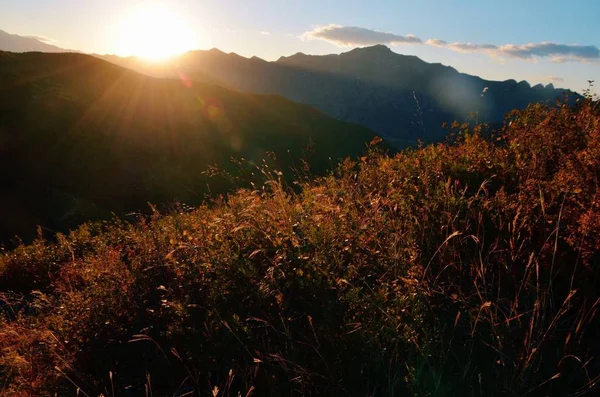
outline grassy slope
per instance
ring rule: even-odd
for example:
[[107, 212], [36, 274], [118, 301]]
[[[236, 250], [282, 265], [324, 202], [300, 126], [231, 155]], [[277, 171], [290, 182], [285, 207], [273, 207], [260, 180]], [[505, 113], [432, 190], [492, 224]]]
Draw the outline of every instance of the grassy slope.
[[[368, 129], [335, 120], [308, 106], [295, 103], [276, 96], [245, 94], [188, 81], [152, 79], [87, 55], [30, 53], [18, 54], [0, 52], [0, 183], [5, 187], [0, 197], [0, 216], [9, 220], [0, 230], [0, 239], [10, 233], [31, 235], [37, 223], [62, 230], [84, 220], [146, 207], [146, 202], [159, 203], [176, 199], [187, 202], [200, 202], [209, 181], [214, 194], [231, 186], [222, 179], [209, 180], [202, 173], [208, 165], [217, 164], [227, 169], [230, 155], [261, 163], [269, 151], [275, 154], [277, 166], [285, 171], [304, 157], [316, 172], [324, 172], [335, 159], [362, 154], [373, 135]], [[306, 152], [310, 144], [313, 152]]]
[[598, 179], [600, 171], [600, 116], [597, 104], [587, 103], [576, 109], [533, 107], [512, 116], [512, 123], [500, 134], [486, 140], [476, 132], [459, 134], [456, 144], [429, 146], [390, 157], [375, 152], [359, 164], [346, 160], [333, 175], [303, 184], [302, 193], [292, 193], [276, 176], [262, 188], [240, 191], [224, 200], [181, 214], [153, 217], [136, 224], [98, 224], [84, 226], [53, 244], [41, 240], [5, 254], [0, 258], [0, 290], [4, 291], [0, 324], [0, 377], [5, 392], [42, 395], [74, 393], [74, 383], [91, 395], [142, 394], [145, 386], [158, 395], [183, 395], [190, 392], [223, 396], [254, 391], [254, 395], [413, 395], [418, 396], [593, 395], [600, 372], [599, 318], [596, 313], [600, 296], [598, 262], [600, 258], [600, 201]]

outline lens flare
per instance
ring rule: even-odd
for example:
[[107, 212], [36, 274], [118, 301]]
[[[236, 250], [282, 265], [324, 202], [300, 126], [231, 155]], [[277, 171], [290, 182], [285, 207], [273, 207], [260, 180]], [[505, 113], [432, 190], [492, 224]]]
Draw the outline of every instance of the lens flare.
[[[233, 131], [233, 125], [229, 118], [226, 115], [225, 109], [221, 101], [215, 97], [210, 97], [206, 98], [198, 98], [201, 110], [203, 116], [215, 125], [220, 133], [230, 135]], [[238, 146], [233, 141], [231, 146]], [[230, 136], [230, 138], [234, 138]]]
[[180, 80], [185, 87], [190, 88], [193, 86], [193, 83], [190, 77], [183, 72], [182, 71], [178, 71], [179, 76]]

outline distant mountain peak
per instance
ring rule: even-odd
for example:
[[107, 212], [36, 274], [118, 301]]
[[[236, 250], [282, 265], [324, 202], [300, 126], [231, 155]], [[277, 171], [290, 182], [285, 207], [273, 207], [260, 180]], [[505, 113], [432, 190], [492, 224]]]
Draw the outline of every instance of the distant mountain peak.
[[358, 47], [339, 55], [350, 55], [361, 56], [378, 57], [404, 58], [417, 59], [421, 59], [414, 55], [401, 54], [394, 52], [391, 48], [385, 45], [380, 44], [366, 47]]
[[21, 52], [30, 52], [34, 51], [41, 52], [73, 52], [42, 41], [38, 37], [32, 36], [24, 36], [13, 34], [0, 30], [0, 51]]
[[285, 62], [290, 60], [306, 58], [306, 57], [310, 57], [310, 56], [302, 52], [298, 52], [294, 54], [289, 56], [280, 56], [276, 62]]
[[389, 53], [395, 54], [388, 46], [381, 44], [376, 44], [376, 45], [364, 47], [359, 47], [354, 49], [348, 52], [365, 52], [372, 53], [391, 54]]
[[278, 59], [277, 63], [285, 64], [295, 66], [322, 69], [320, 68], [328, 69], [334, 64], [345, 63], [350, 62], [356, 65], [371, 65], [372, 67], [385, 65], [390, 66], [401, 64], [407, 62], [420, 66], [426, 63], [417, 56], [399, 54], [391, 50], [388, 46], [381, 44], [371, 46], [355, 48], [340, 54], [318, 55], [310, 55], [300, 52], [287, 57], [283, 56]]
[[393, 51], [386, 45], [379, 44], [373, 46], [356, 48], [347, 52], [340, 54], [340, 57], [350, 59], [353, 61], [364, 62], [375, 62], [379, 64], [382, 62], [388, 66], [394, 64], [408, 62], [419, 64], [425, 64], [426, 62], [414, 55], [399, 54]]

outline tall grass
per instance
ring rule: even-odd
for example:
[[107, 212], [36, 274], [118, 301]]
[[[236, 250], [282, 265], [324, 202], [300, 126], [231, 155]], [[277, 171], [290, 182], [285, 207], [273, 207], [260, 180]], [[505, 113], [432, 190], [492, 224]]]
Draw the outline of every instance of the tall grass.
[[103, 394], [107, 396], [133, 395], [357, 395], [471, 396], [540, 395], [572, 396], [595, 395], [600, 381], [599, 307], [600, 199], [598, 195], [600, 163], [600, 115], [596, 103], [589, 100], [572, 107], [536, 105], [510, 115], [503, 129], [490, 135], [483, 124], [470, 130], [460, 126], [452, 142], [409, 150], [390, 157], [373, 146], [369, 155], [358, 161], [346, 160], [329, 176], [300, 182], [300, 190], [287, 187], [279, 174], [264, 168], [268, 181], [190, 211], [147, 217], [132, 225], [118, 221], [84, 225], [53, 243], [41, 239], [1, 255], [0, 381], [4, 395]]

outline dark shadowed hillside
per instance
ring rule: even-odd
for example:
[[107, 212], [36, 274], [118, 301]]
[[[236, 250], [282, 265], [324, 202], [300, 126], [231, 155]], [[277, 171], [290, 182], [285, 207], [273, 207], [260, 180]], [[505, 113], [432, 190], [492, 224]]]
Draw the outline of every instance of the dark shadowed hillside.
[[245, 94], [186, 80], [162, 80], [144, 76], [90, 56], [75, 54], [9, 53], [0, 51], [0, 146], [1, 162], [0, 236], [31, 235], [37, 223], [52, 229], [62, 229], [88, 219], [147, 207], [147, 202], [158, 203], [180, 200], [184, 202], [199, 202], [210, 189], [211, 194], [231, 187], [223, 178], [209, 178], [203, 174], [209, 164], [228, 169], [231, 155], [259, 163], [272, 152], [277, 166], [284, 170], [301, 164], [301, 159], [307, 160], [313, 171], [321, 172], [339, 158], [359, 155], [374, 135], [363, 127], [338, 121], [309, 106], [298, 104], [277, 96]]
[[451, 67], [423, 62], [419, 57], [396, 54], [384, 45], [360, 48], [338, 55], [313, 56], [300, 53], [271, 63], [255, 57], [248, 59], [232, 53], [226, 54], [218, 50], [188, 52], [168, 63], [150, 65], [142, 60], [134, 58], [105, 57], [111, 61], [154, 76], [175, 76], [184, 75], [193, 80], [207, 81], [250, 92], [279, 94], [291, 99], [312, 105], [337, 118], [366, 126], [401, 146], [414, 143], [418, 140], [433, 141], [443, 139], [445, 132], [441, 125], [445, 122], [465, 121], [474, 113], [477, 121], [500, 124], [505, 113], [538, 102], [552, 102], [567, 91], [548, 86], [531, 86], [525, 81], [490, 81], [458, 72]]

